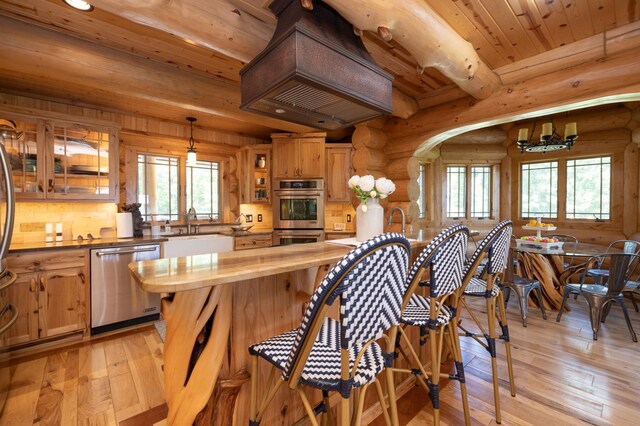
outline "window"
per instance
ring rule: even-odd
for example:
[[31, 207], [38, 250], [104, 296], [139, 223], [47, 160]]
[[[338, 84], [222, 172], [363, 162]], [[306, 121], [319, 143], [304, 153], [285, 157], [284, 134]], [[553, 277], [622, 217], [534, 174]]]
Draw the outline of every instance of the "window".
[[198, 216], [205, 217], [209, 217], [215, 220], [220, 219], [220, 200], [219, 163], [208, 161], [197, 161], [195, 166], [191, 166], [187, 165], [186, 172], [186, 205], [187, 209], [191, 207], [195, 209]]
[[610, 219], [611, 157], [607, 157], [567, 160], [567, 192], [566, 219], [601, 219], [606, 220]]
[[137, 167], [138, 185], [137, 202], [141, 204], [140, 210], [144, 221], [159, 220], [178, 220], [180, 215], [178, 201], [179, 197], [178, 184], [178, 157], [161, 156], [148, 154], [137, 154]]
[[466, 167], [462, 166], [449, 166], [447, 169], [447, 204], [446, 215], [447, 217], [458, 218], [466, 216]]
[[558, 194], [558, 161], [551, 162], [529, 163], [521, 165], [521, 214], [523, 218], [544, 217], [557, 217], [558, 210], [557, 206]]
[[467, 218], [487, 218], [492, 216], [492, 182], [493, 166], [447, 166], [447, 190], [446, 217], [456, 219]]
[[420, 164], [419, 169], [419, 173], [418, 182], [420, 190], [418, 199], [417, 201], [419, 209], [419, 218], [426, 218], [426, 196], [427, 198], [426, 189], [426, 164]]
[[[562, 219], [596, 219], [611, 220], [611, 214], [612, 156], [585, 158], [533, 163], [521, 164], [521, 177], [520, 200], [521, 218], [548, 217]], [[566, 199], [566, 205], [559, 209], [558, 200], [564, 194]], [[566, 175], [566, 179], [559, 181], [558, 176]]]

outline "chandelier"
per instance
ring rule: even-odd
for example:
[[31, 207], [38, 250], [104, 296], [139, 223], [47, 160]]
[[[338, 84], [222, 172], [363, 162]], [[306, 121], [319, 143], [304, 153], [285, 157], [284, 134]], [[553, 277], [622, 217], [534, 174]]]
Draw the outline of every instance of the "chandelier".
[[535, 122], [530, 136], [527, 128], [523, 128], [519, 129], [518, 136], [517, 145], [521, 153], [528, 152], [542, 152], [559, 150], [564, 149], [570, 150], [578, 137], [577, 132], [577, 126], [575, 122], [565, 124], [564, 138], [561, 138], [552, 122], [542, 124], [542, 129], [539, 141], [532, 141], [532, 137], [535, 130]]
[[191, 166], [195, 166], [197, 161], [196, 150], [194, 146], [193, 131], [193, 123], [198, 120], [194, 117], [185, 117], [190, 123], [190, 132], [189, 145], [187, 151], [187, 165]]

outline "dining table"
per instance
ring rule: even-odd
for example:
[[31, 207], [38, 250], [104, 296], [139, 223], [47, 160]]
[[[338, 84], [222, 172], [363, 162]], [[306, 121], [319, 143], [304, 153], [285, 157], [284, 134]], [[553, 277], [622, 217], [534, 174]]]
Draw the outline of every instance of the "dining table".
[[[585, 243], [565, 242], [561, 247], [553, 249], [544, 248], [542, 244], [538, 246], [534, 243], [528, 244], [512, 244], [510, 252], [510, 265], [513, 264], [513, 258], [518, 260], [515, 272], [517, 275], [540, 281], [545, 309], [559, 310], [562, 304], [563, 292], [564, 285], [570, 281], [577, 281], [588, 263], [589, 259], [595, 256], [611, 253], [622, 253], [620, 249], [600, 245]], [[513, 269], [508, 268], [506, 280], [510, 279], [509, 275], [514, 273]], [[567, 264], [566, 259], [572, 261]]]

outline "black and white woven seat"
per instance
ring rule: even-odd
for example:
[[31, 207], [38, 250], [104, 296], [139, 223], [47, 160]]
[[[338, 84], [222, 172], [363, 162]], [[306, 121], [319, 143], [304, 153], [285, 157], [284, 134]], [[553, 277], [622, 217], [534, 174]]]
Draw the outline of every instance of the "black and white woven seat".
[[[275, 397], [277, 389], [285, 382], [290, 389], [297, 389], [308, 416], [313, 419], [317, 413], [323, 412], [331, 416], [328, 392], [335, 391], [341, 395], [341, 424], [360, 423], [362, 404], [356, 401], [353, 420], [349, 418], [349, 399], [353, 389], [362, 389], [355, 398], [364, 398], [366, 388], [374, 382], [388, 423], [397, 424], [393, 375], [387, 371], [387, 385], [391, 415], [387, 413], [381, 386], [377, 379], [378, 374], [391, 365], [397, 327], [400, 321], [410, 250], [409, 241], [398, 233], [387, 233], [372, 238], [351, 251], [329, 271], [312, 296], [298, 328], [252, 345], [249, 349], [252, 359], [251, 425], [258, 425], [270, 401]], [[280, 380], [272, 373], [259, 408], [257, 404], [258, 380], [258, 358], [263, 358], [280, 372]], [[300, 385], [323, 390], [323, 401], [313, 409]], [[337, 299], [340, 303], [339, 320], [328, 316], [329, 308]], [[375, 341], [381, 338], [387, 339], [386, 350]], [[389, 337], [383, 335], [389, 330]]]
[[[508, 327], [504, 300], [500, 285], [504, 278], [504, 274], [508, 261], [508, 254], [512, 230], [512, 224], [510, 220], [499, 222], [478, 245], [474, 253], [465, 265], [465, 271], [463, 283], [463, 296], [461, 305], [469, 311], [472, 320], [478, 328], [480, 332], [473, 332], [459, 322], [460, 311], [457, 311], [455, 320], [463, 332], [463, 336], [471, 337], [480, 344], [489, 352], [491, 359], [496, 417], [496, 422], [501, 423], [498, 370], [497, 365], [496, 340], [502, 340], [505, 344], [511, 396], [515, 396], [515, 387]], [[466, 297], [481, 297], [485, 298], [487, 321], [485, 327], [466, 301]], [[484, 259], [486, 260], [483, 280], [475, 276], [477, 268]], [[498, 324], [502, 333], [499, 336], [495, 333]]]
[[[398, 343], [396, 347], [397, 356], [402, 355], [408, 362], [410, 369], [399, 368], [394, 366], [393, 371], [397, 373], [406, 373], [415, 375], [418, 383], [428, 392], [434, 409], [433, 422], [439, 425], [439, 386], [441, 364], [445, 342], [452, 348], [457, 374], [448, 376], [460, 382], [465, 421], [469, 425], [470, 421], [459, 339], [456, 326], [453, 320], [457, 305], [455, 301], [449, 305], [444, 302], [461, 289], [468, 238], [468, 228], [461, 225], [455, 225], [441, 232], [420, 254], [414, 262], [407, 278], [407, 288], [403, 302], [402, 320], [403, 326], [399, 331], [409, 353]], [[431, 362], [427, 369], [425, 360], [421, 360], [404, 329], [407, 326], [420, 326], [421, 335], [429, 335], [428, 339], [420, 344], [427, 344]], [[425, 290], [424, 285], [428, 280], [428, 296], [417, 294], [416, 291]]]
[[486, 281], [476, 277], [472, 277], [466, 287], [464, 293], [465, 296], [484, 297], [496, 297], [500, 291], [500, 287], [494, 285], [489, 294]]

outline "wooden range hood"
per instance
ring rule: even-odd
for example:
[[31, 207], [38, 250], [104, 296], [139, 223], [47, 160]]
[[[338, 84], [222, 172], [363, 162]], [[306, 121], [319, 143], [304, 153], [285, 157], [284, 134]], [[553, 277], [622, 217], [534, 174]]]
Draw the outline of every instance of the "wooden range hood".
[[279, 20], [274, 35], [265, 49], [241, 70], [241, 109], [316, 128], [333, 130], [348, 126], [392, 111], [392, 77], [375, 64], [359, 37], [354, 34], [352, 25], [330, 7], [318, 0], [314, 1], [312, 10], [305, 9], [299, 0], [275, 0], [269, 7]]

